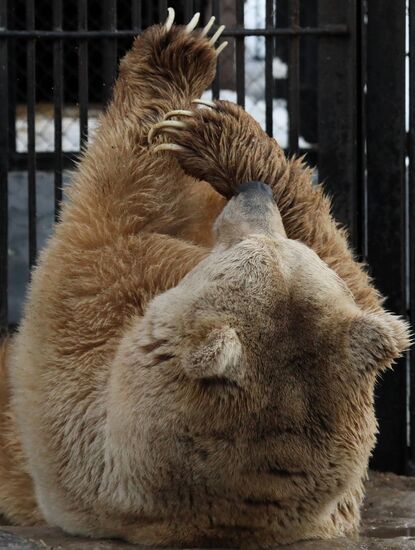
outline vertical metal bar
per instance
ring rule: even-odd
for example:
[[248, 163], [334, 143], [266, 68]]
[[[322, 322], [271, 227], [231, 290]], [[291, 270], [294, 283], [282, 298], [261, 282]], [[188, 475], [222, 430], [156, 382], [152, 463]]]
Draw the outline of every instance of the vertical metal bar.
[[[217, 65], [217, 69], [215, 78], [212, 84], [212, 99], [219, 99], [220, 95], [220, 56], [219, 56]], [[220, 23], [220, 4], [219, 0], [212, 0], [212, 14], [216, 19], [216, 24], [219, 25]]]
[[[299, 127], [300, 117], [300, 54], [300, 37], [295, 35], [290, 37], [289, 52], [288, 108], [289, 116], [289, 148], [291, 155], [298, 152]], [[300, 9], [299, 0], [291, 0], [289, 5], [290, 7], [290, 26], [293, 28], [298, 28], [300, 24]]]
[[[79, 106], [80, 128], [80, 148], [83, 148], [88, 138], [88, 111], [89, 89], [88, 62], [88, 41], [85, 39], [81, 39], [79, 43], [78, 60], [79, 90]], [[81, 31], [86, 31], [88, 27], [88, 0], [78, 0], [78, 29]]]
[[204, 8], [205, 2], [202, 0], [193, 0], [193, 8], [194, 12], [200, 12], [201, 14], [201, 20], [200, 18], [201, 25], [204, 25], [205, 21], [205, 12]]
[[[409, 305], [411, 326], [415, 327], [415, 94], [415, 4], [414, 0], [410, 0], [409, 7], [409, 117], [409, 171], [408, 192], [407, 199], [408, 203], [407, 216], [409, 237], [408, 241], [409, 249], [408, 253], [409, 269], [409, 275], [408, 279], [409, 289]], [[413, 345], [409, 353], [409, 381], [410, 379], [409, 396], [410, 448], [406, 473], [408, 474], [415, 475], [415, 349]]]
[[[273, 134], [273, 101], [274, 91], [273, 68], [273, 54], [274, 38], [271, 36], [266, 36], [265, 39], [265, 109], [266, 107], [265, 118], [266, 131], [271, 137]], [[266, 0], [266, 28], [273, 28], [273, 19], [274, 0]]]
[[193, 14], [193, 1], [191, 0], [184, 0], [184, 23], [187, 23], [191, 18]]
[[[57, 221], [62, 197], [62, 171], [63, 167], [62, 158], [62, 127], [63, 105], [63, 44], [62, 39], [57, 38], [54, 42], [53, 47], [53, 58], [54, 102], [54, 197], [54, 209], [55, 221]], [[54, 0], [53, 5], [53, 29], [56, 31], [62, 31], [62, 0]]]
[[[8, 106], [8, 39], [0, 36], [0, 118], [1, 122], [0, 127], [0, 335], [7, 331], [8, 321], [8, 153], [9, 155], [8, 147], [9, 143], [8, 128], [9, 107]], [[0, 3], [0, 29], [7, 29], [7, 18], [8, 2], [5, 0]]]
[[345, 0], [339, 3], [328, 0], [319, 0], [318, 9], [319, 25], [346, 24], [350, 30], [350, 35], [341, 40], [337, 37], [323, 36], [319, 38], [318, 65], [318, 132], [319, 154], [319, 179], [325, 182], [325, 187], [333, 197], [333, 212], [336, 218], [350, 230], [352, 243], [356, 248], [357, 242], [360, 201], [357, 178], [357, 149], [356, 142], [357, 125], [356, 42], [357, 0]]
[[[368, 260], [376, 285], [387, 298], [385, 307], [401, 314], [406, 314], [405, 285], [405, 152], [406, 148], [405, 119], [405, 0], [395, 0], [391, 2], [380, 2], [376, 0], [368, 0], [367, 53], [367, 181], [368, 203]], [[376, 393], [376, 405], [380, 431], [380, 436], [373, 456], [372, 467], [397, 473], [404, 473], [407, 448], [407, 400], [407, 383], [404, 358], [395, 368], [384, 373]]]
[[[142, 4], [141, 0], [132, 0], [131, 8], [132, 18], [132, 29], [135, 31], [140, 32], [142, 28]], [[160, 15], [160, 21], [164, 20], [163, 19], [163, 12], [161, 12]]]
[[[245, 47], [244, 36], [238, 36], [236, 39], [236, 80], [237, 102], [241, 106], [245, 107]], [[236, 0], [236, 22], [238, 28], [244, 28], [244, 0]]]
[[[302, 35], [299, 40], [300, 48], [300, 85], [299, 108], [299, 133], [303, 138], [310, 143], [317, 143], [318, 139], [317, 132], [318, 120], [317, 103], [317, 92], [318, 80], [317, 67], [318, 45], [318, 37], [308, 36]], [[310, 0], [306, 2], [300, 2], [300, 25], [313, 26], [317, 26], [317, 0]], [[287, 45], [289, 51], [290, 41]]]
[[[35, 262], [37, 250], [36, 219], [36, 162], [35, 139], [35, 122], [36, 100], [36, 45], [34, 39], [29, 39], [27, 43], [27, 112], [28, 134], [28, 188], [29, 236], [29, 266], [32, 267]], [[34, 30], [35, 26], [35, 0], [26, 0], [26, 26], [27, 30]]]
[[154, 1], [152, 0], [147, 0], [145, 5], [146, 9], [147, 19], [145, 22], [146, 26], [151, 26], [149, 25], [153, 24], [154, 14]]
[[[115, 80], [117, 67], [117, 41], [115, 37], [103, 39], [103, 75], [104, 97], [104, 101], [107, 102], [111, 99], [112, 93], [112, 88]], [[116, 31], [117, 25], [117, 0], [103, 0], [102, 21], [102, 28], [109, 31]]]
[[[9, 119], [8, 123], [9, 127], [9, 154], [14, 154], [16, 150], [16, 107], [17, 103], [16, 98], [17, 79], [16, 74], [16, 59], [15, 48], [8, 48], [8, 65], [9, 113]], [[7, 23], [10, 28], [13, 28], [16, 20], [16, 3], [12, 2], [8, 4], [8, 21]]]
[[163, 22], [167, 15], [167, 12], [168, 4], [167, 0], [158, 0], [158, 20], [161, 22]]
[[357, 38], [358, 38], [356, 51], [358, 72], [357, 77], [357, 117], [359, 124], [357, 135], [357, 151], [358, 149], [357, 168], [358, 179], [360, 182], [360, 222], [358, 227], [357, 244], [358, 242], [357, 251], [359, 256], [366, 262], [367, 258], [367, 205], [366, 156], [366, 104], [367, 66], [366, 52], [367, 42], [366, 29], [367, 7], [367, 0], [359, 0], [357, 18], [358, 31]]

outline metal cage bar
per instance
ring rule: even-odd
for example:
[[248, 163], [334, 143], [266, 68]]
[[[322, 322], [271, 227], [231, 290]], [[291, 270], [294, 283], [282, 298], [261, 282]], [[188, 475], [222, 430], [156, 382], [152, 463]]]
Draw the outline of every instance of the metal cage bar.
[[[184, 0], [184, 23], [187, 24], [190, 20], [194, 13], [194, 11], [193, 0]], [[166, 10], [164, 10], [164, 13], [167, 9], [166, 5]]]
[[159, 18], [162, 22], [167, 15], [168, 1], [166, 0], [159, 0], [158, 4]]
[[102, 21], [102, 27], [110, 33], [110, 37], [105, 37], [103, 44], [103, 84], [105, 88], [105, 97], [107, 103], [112, 95], [112, 87], [116, 77], [117, 65], [117, 39], [111, 39], [117, 29], [117, 0], [103, 0]]
[[131, 0], [131, 13], [132, 29], [134, 33], [135, 33], [139, 32], [142, 28], [142, 4], [141, 0]]
[[[271, 137], [273, 134], [273, 91], [274, 86], [273, 73], [273, 47], [274, 45], [273, 36], [269, 34], [265, 39], [265, 111], [266, 109], [265, 118], [266, 131]], [[274, 0], [266, 0], [265, 15], [265, 25], [267, 30], [272, 29], [273, 27], [273, 20]]]
[[[35, 127], [36, 105], [36, 44], [35, 39], [30, 38], [26, 44], [27, 66], [27, 122], [28, 144], [28, 207], [29, 229], [28, 241], [29, 243], [29, 264], [31, 268], [34, 264], [36, 259], [37, 249], [37, 226], [36, 221], [37, 217], [36, 198], [36, 146]], [[28, 29], [34, 29], [35, 25], [35, 4], [34, 0], [26, 0], [26, 24]]]
[[[0, 120], [2, 121], [0, 125], [0, 336], [7, 331], [8, 325], [8, 173], [9, 169], [8, 156], [9, 136], [8, 129], [9, 107], [8, 88], [9, 84], [8, 79], [8, 40], [0, 35]], [[0, 28], [7, 28], [8, 20], [8, 2], [5, 0], [0, 5]]]
[[[289, 130], [289, 150], [291, 154], [298, 153], [299, 128], [300, 118], [300, 58], [300, 38], [298, 35], [290, 37], [289, 52], [288, 94]], [[300, 19], [300, 5], [299, 0], [291, 0], [289, 4], [290, 8], [290, 25], [293, 29], [299, 27]]]
[[[236, 53], [236, 81], [237, 103], [244, 107], [245, 105], [245, 51], [244, 36], [236, 37], [235, 55]], [[244, 13], [245, 7], [244, 0], [236, 0], [236, 22], [237, 26], [244, 27]]]
[[[116, 41], [119, 38], [131, 38], [135, 36], [135, 31], [131, 29], [117, 30], [105, 29], [101, 30], [75, 31], [66, 30], [61, 32], [42, 30], [13, 30], [3, 29], [0, 33], [3, 38], [15, 38], [25, 40], [37, 39], [48, 40], [53, 40], [57, 38], [63, 38], [69, 40], [77, 40], [84, 38], [89, 40], [104, 39], [108, 39]], [[332, 25], [331, 24], [315, 27], [283, 28], [276, 28], [272, 27], [266, 28], [244, 29], [236, 28], [224, 30], [222, 37], [275, 36], [331, 36], [347, 38], [350, 34], [350, 28], [346, 25]], [[219, 14], [220, 10], [220, 4], [219, 0], [212, 0], [213, 12]]]
[[357, 146], [357, 107], [360, 96], [357, 92], [356, 26], [357, 10], [359, 0], [345, 0], [340, 3], [334, 3], [330, 0], [319, 0], [318, 5], [319, 24], [323, 25], [328, 21], [334, 21], [338, 24], [345, 24], [354, 29], [352, 39], [348, 41], [335, 40], [332, 36], [321, 37], [318, 46], [318, 111], [319, 177], [333, 198], [333, 210], [335, 217], [349, 229], [353, 246], [358, 249], [359, 197], [357, 174], [358, 155]]
[[[88, 138], [88, 112], [89, 86], [88, 63], [88, 43], [86, 39], [81, 39], [79, 43], [78, 58], [79, 92], [79, 110], [80, 132], [80, 147], [83, 148]], [[88, 24], [88, 0], [78, 0], [78, 28], [81, 32], [87, 30]]]
[[[9, 63], [8, 72], [9, 88], [8, 86], [9, 104], [8, 130], [9, 132], [9, 154], [15, 151], [16, 147], [16, 86], [16, 74], [17, 69], [15, 59], [15, 48], [12, 40], [11, 47], [8, 47], [8, 58]], [[9, 28], [13, 28], [16, 17], [16, 3], [5, 0], [5, 4], [8, 9], [8, 18], [6, 30]]]
[[[212, 84], [212, 99], [219, 99], [220, 95], [220, 74], [221, 70], [220, 63], [220, 57], [218, 58], [216, 75]], [[220, 0], [212, 0], [212, 14], [216, 19], [215, 23], [219, 26], [221, 17], [220, 8]]]
[[[56, 39], [53, 46], [53, 74], [54, 88], [53, 92], [54, 108], [54, 175], [54, 202], [55, 220], [57, 220], [59, 215], [60, 205], [62, 198], [62, 173], [63, 169], [62, 156], [62, 128], [63, 106], [63, 44], [62, 39]], [[53, 28], [58, 31], [62, 29], [63, 16], [62, 9], [62, 0], [55, 0], [53, 4]]]
[[[384, 3], [377, 0], [368, 0], [367, 91], [367, 181], [368, 203], [368, 260], [376, 285], [387, 298], [385, 307], [406, 316], [405, 283], [405, 170], [406, 139], [405, 127], [405, 0], [396, 0]], [[407, 443], [407, 377], [405, 360], [401, 359], [395, 369], [385, 372], [376, 392], [376, 406], [381, 435], [375, 450], [372, 463], [374, 467], [403, 472], [405, 467]]]
[[[415, 325], [415, 0], [410, 0], [409, 7], [409, 111], [409, 170], [408, 177], [407, 210], [408, 238], [407, 242], [409, 246], [408, 255], [408, 260], [407, 281], [409, 294], [408, 298], [409, 314], [409, 318], [413, 328]], [[406, 473], [415, 475], [415, 350], [413, 346], [409, 353], [409, 425], [409, 452]]]

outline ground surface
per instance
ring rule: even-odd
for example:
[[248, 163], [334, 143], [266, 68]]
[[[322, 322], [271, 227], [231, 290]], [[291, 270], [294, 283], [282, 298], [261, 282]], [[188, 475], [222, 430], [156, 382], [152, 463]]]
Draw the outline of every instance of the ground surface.
[[[291, 550], [415, 550], [415, 478], [400, 477], [390, 474], [377, 474], [372, 473], [367, 484], [367, 495], [363, 512], [363, 520], [360, 538], [355, 540], [347, 539], [342, 539], [327, 541], [314, 541], [299, 543], [284, 547]], [[43, 527], [29, 528], [2, 526], [0, 530], [0, 549], [15, 550], [124, 550], [141, 548], [115, 541], [94, 541], [67, 536], [57, 529]]]

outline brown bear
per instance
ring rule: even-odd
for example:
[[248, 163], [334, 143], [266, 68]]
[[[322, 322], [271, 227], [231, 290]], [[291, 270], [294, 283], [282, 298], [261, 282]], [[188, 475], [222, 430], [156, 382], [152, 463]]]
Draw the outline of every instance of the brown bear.
[[145, 30], [122, 61], [113, 101], [102, 119], [100, 129], [80, 163], [55, 230], [34, 271], [21, 328], [2, 351], [0, 487], [0, 511], [13, 522], [26, 524], [44, 521], [75, 534], [118, 538], [151, 545], [262, 547], [309, 538], [327, 538], [357, 531], [363, 483], [376, 430], [372, 398], [376, 376], [408, 347], [407, 326], [385, 310], [363, 267], [354, 261], [344, 232], [330, 216], [330, 204], [299, 159], [287, 160], [277, 145], [241, 107], [219, 100], [202, 109], [197, 100], [214, 77], [217, 52], [214, 46], [220, 30], [209, 40], [206, 29], [196, 32], [197, 15], [186, 28], [174, 26], [172, 9], [166, 24]]

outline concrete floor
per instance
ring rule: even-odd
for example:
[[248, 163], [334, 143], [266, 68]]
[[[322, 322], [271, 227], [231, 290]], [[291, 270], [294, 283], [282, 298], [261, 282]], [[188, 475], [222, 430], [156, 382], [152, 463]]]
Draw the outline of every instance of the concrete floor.
[[[415, 478], [399, 477], [392, 474], [372, 473], [367, 484], [367, 495], [363, 511], [363, 518], [361, 535], [357, 540], [345, 539], [340, 539], [328, 541], [309, 541], [286, 546], [288, 550], [415, 550]], [[95, 541], [67, 536], [59, 530], [45, 527], [29, 528], [2, 526], [0, 530], [0, 549], [17, 550], [124, 550], [141, 547], [130, 545], [115, 541]]]

